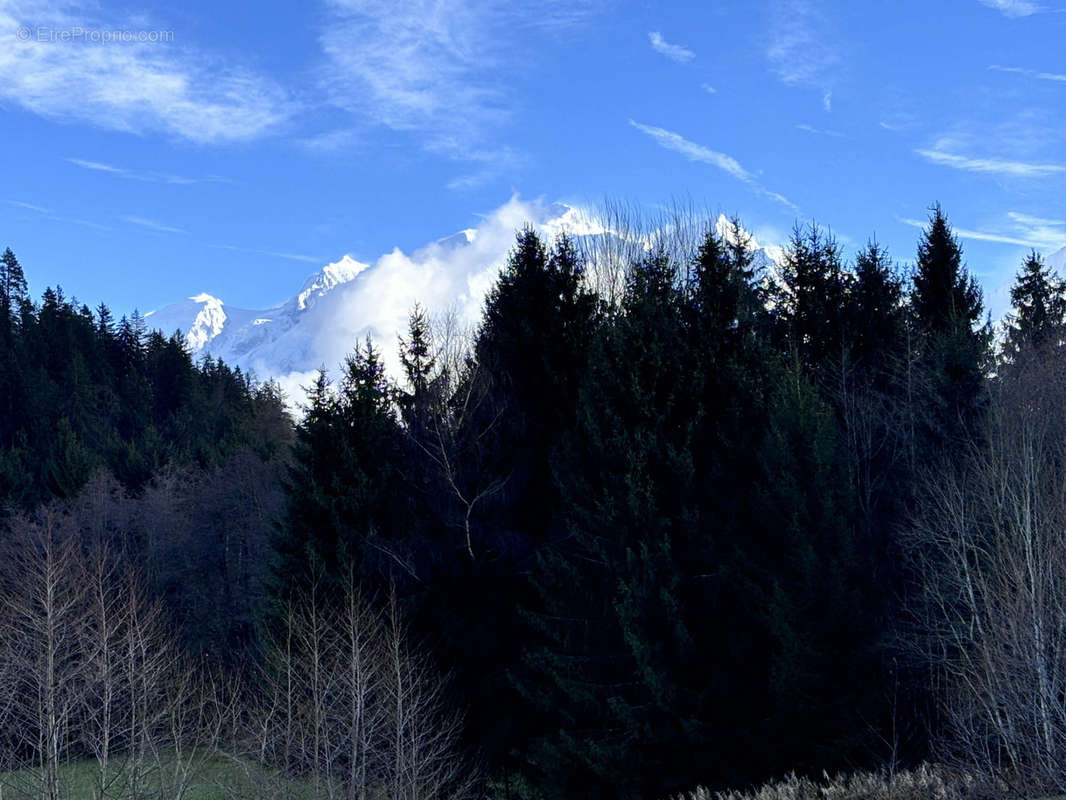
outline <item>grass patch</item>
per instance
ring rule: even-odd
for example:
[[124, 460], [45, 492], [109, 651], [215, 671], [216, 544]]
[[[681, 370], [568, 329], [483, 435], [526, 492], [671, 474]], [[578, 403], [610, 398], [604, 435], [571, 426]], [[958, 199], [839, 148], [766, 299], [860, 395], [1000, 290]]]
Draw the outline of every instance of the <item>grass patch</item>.
[[[310, 781], [281, 777], [253, 763], [219, 756], [198, 760], [193, 767], [183, 770], [176, 760], [163, 757], [152, 763], [135, 781], [130, 764], [123, 759], [113, 759], [109, 765], [110, 777], [104, 799], [141, 798], [181, 798], [185, 800], [260, 800], [264, 798], [291, 798], [295, 800], [312, 800], [317, 795]], [[87, 759], [62, 764], [59, 769], [61, 796], [66, 800], [100, 800], [99, 766], [95, 760]], [[0, 773], [0, 800], [38, 800], [42, 795], [41, 771], [32, 767]]]

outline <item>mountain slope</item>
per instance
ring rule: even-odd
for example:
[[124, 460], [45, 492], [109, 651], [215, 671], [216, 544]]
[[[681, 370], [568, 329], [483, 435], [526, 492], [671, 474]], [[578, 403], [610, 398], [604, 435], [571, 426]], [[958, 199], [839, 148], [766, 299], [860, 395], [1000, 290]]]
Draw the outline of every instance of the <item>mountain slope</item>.
[[[277, 307], [257, 310], [232, 306], [209, 294], [199, 294], [146, 315], [148, 326], [168, 334], [181, 330], [192, 353], [214, 357], [253, 373], [261, 379], [277, 379], [290, 397], [299, 401], [318, 367], [335, 369], [358, 341], [372, 336], [390, 369], [397, 370], [396, 339], [405, 329], [410, 309], [419, 302], [433, 314], [451, 313], [462, 326], [476, 326], [484, 298], [514, 242], [515, 230], [531, 223], [550, 238], [564, 231], [589, 244], [598, 238], [616, 236], [578, 209], [561, 205], [528, 204], [515, 198], [482, 220], [477, 228], [464, 230], [406, 254], [397, 248], [368, 264], [346, 256], [308, 277], [295, 295]], [[773, 248], [758, 247], [757, 265], [771, 267], [776, 255]]]

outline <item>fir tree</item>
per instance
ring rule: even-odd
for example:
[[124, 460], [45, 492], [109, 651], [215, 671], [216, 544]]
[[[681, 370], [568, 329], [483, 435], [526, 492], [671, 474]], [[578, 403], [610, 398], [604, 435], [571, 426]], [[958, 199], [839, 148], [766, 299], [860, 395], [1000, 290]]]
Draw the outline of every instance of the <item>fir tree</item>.
[[885, 249], [876, 242], [870, 242], [857, 255], [855, 260], [854, 279], [850, 284], [846, 299], [851, 359], [866, 371], [883, 371], [895, 368], [905, 349], [905, 309], [903, 305], [903, 285]]
[[318, 585], [323, 591], [339, 587], [352, 570], [370, 586], [382, 590], [391, 582], [410, 579], [408, 558], [414, 543], [404, 538], [409, 532], [402, 522], [408, 504], [399, 467], [402, 436], [392, 403], [392, 391], [378, 353], [369, 339], [348, 357], [335, 397], [323, 370], [311, 389], [304, 418], [297, 427], [293, 466], [290, 476], [289, 505], [280, 543], [281, 559], [275, 593], [280, 600], [295, 588]]
[[681, 571], [676, 560], [694, 538], [694, 477], [691, 446], [698, 419], [698, 384], [690, 373], [676, 269], [665, 255], [652, 256], [634, 269], [620, 313], [597, 340], [579, 399], [578, 427], [564, 442], [557, 465], [567, 537], [543, 552], [535, 578], [542, 609], [526, 615], [546, 644], [529, 652], [524, 670], [514, 677], [527, 699], [552, 712], [558, 728], [535, 739], [528, 758], [548, 796], [599, 797], [607, 793], [620, 797], [657, 796], [681, 788], [689, 778], [681, 753], [702, 752], [700, 715], [705, 709], [699, 683], [686, 686], [684, 664], [693, 662], [692, 643], [682, 605]]
[[405, 424], [414, 436], [420, 436], [428, 422], [426, 418], [432, 402], [430, 389], [436, 363], [430, 326], [426, 311], [417, 303], [409, 317], [407, 337], [400, 336], [400, 360], [407, 382], [407, 389], [397, 394]]
[[797, 359], [809, 370], [824, 367], [830, 361], [839, 361], [846, 347], [845, 319], [843, 313], [843, 300], [848, 288], [848, 279], [843, 270], [839, 248], [834, 238], [812, 223], [807, 229], [795, 228], [785, 254], [781, 275], [784, 287], [777, 292], [778, 307], [786, 328], [789, 346]]
[[1027, 258], [1011, 289], [1012, 312], [1006, 318], [1006, 334], [1003, 346], [1003, 356], [1009, 363], [1016, 363], [1026, 358], [1062, 346], [1066, 333], [1066, 286], [1056, 273], [1047, 267], [1039, 254], [1033, 251]]
[[917, 263], [910, 300], [911, 313], [919, 336], [918, 348], [925, 377], [929, 387], [928, 402], [922, 411], [926, 456], [937, 457], [941, 445], [946, 442], [957, 442], [975, 423], [980, 412], [983, 381], [990, 355], [991, 323], [980, 326], [983, 309], [982, 293], [975, 278], [969, 274], [963, 263], [961, 248], [940, 206], [936, 204], [931, 211], [929, 225], [919, 242]]
[[16, 322], [24, 306], [28, 301], [27, 284], [23, 270], [19, 261], [10, 248], [6, 248], [0, 258], [0, 310], [9, 318]]
[[968, 274], [963, 264], [961, 247], [938, 203], [932, 207], [929, 223], [919, 243], [917, 267], [913, 280], [914, 287], [910, 299], [911, 307], [919, 328], [930, 335], [953, 331], [960, 327], [971, 329], [980, 321], [983, 304], [980, 289], [975, 278]]

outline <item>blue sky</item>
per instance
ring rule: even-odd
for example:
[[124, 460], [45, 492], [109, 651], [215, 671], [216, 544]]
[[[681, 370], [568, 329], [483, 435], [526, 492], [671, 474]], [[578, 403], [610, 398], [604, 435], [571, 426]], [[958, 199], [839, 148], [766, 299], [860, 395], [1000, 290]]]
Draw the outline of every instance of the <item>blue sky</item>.
[[764, 243], [781, 244], [796, 220], [828, 223], [850, 252], [874, 234], [900, 260], [910, 260], [929, 204], [940, 200], [963, 239], [969, 266], [982, 280], [994, 311], [1002, 311], [1008, 283], [1029, 246], [1051, 252], [1066, 244], [1066, 57], [1066, 9], [1033, 0], [950, 0], [880, 3], [808, 0], [629, 2], [621, 0], [315, 0], [298, 4], [139, 3], [58, 3], [47, 0], [0, 0], [0, 241], [20, 254], [35, 293], [55, 283], [92, 305], [104, 298], [118, 311], [147, 310], [203, 290], [245, 307], [263, 307], [292, 294], [305, 275], [346, 253], [366, 262], [397, 247], [406, 251], [476, 223], [514, 195], [590, 206], [608, 198], [654, 206], [681, 198], [716, 212], [737, 213]]

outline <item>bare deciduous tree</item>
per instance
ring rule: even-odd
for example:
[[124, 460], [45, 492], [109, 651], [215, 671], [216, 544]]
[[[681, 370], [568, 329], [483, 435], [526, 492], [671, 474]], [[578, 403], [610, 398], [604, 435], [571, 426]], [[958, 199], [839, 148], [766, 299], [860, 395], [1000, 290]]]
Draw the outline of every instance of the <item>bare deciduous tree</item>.
[[962, 464], [945, 466], [932, 482], [912, 533], [910, 551], [923, 581], [914, 607], [924, 635], [924, 653], [939, 669], [945, 684], [945, 717], [957, 755], [1030, 788], [1066, 790], [1066, 535], [1066, 377], [1060, 364], [1038, 365], [1000, 386], [993, 396], [986, 435]]
[[93, 797], [182, 797], [199, 779], [200, 770], [223, 738], [224, 700], [234, 694], [220, 693], [218, 682], [206, 680], [184, 658], [158, 604], [151, 602], [131, 569], [97, 540], [83, 538], [82, 524], [61, 506], [46, 507], [35, 519], [17, 519], [12, 526], [0, 572], [0, 669], [5, 679], [5, 700], [0, 706], [0, 763], [6, 771], [1, 779], [19, 794], [56, 800], [69, 794], [60, 768], [65, 762], [91, 759]]
[[394, 598], [384, 615], [370, 607], [352, 586], [339, 598], [325, 598], [316, 592], [289, 605], [276, 637], [270, 642], [260, 683], [259, 702], [245, 718], [243, 772], [258, 797], [286, 797], [292, 790], [290, 780], [301, 780], [317, 797], [437, 799], [466, 797], [474, 784], [474, 774], [467, 766], [458, 747], [460, 719], [446, 712], [441, 679], [435, 675], [427, 659], [410, 647]]

